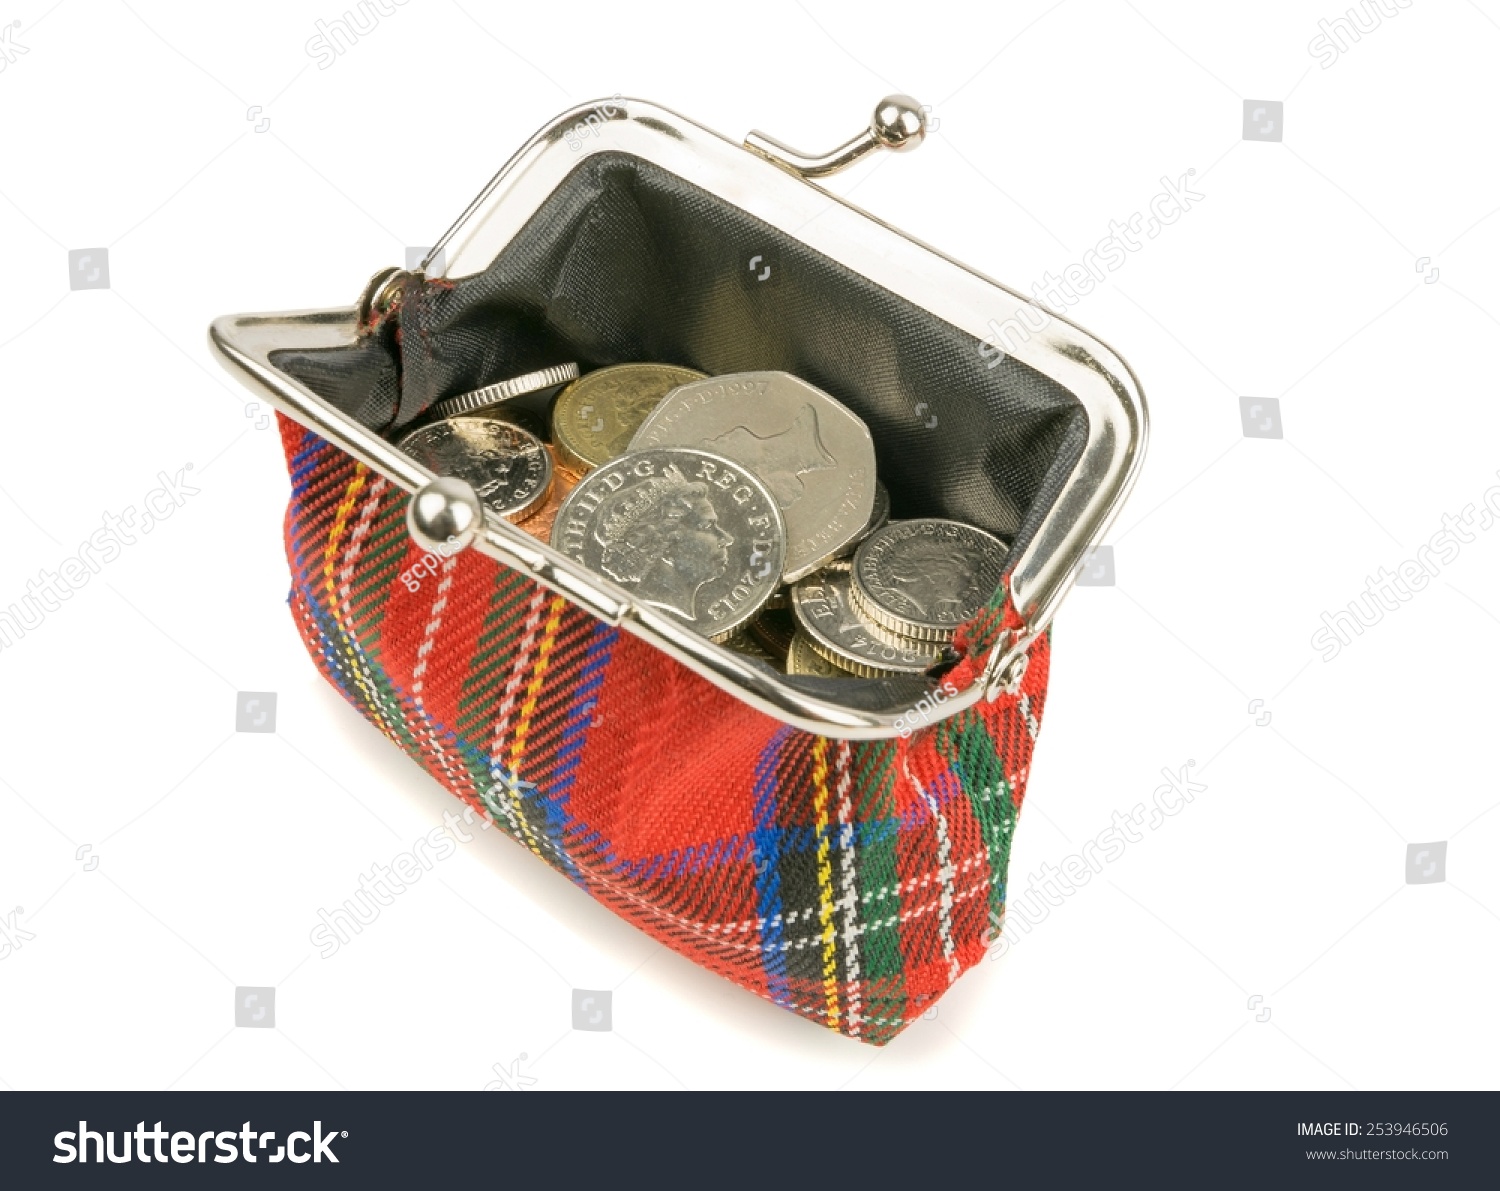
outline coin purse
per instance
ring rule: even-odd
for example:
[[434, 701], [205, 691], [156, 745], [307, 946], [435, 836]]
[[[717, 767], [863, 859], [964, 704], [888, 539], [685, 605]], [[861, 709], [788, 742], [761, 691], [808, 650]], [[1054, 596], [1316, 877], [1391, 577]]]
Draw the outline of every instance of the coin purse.
[[[738, 144], [653, 104], [621, 98], [564, 112], [522, 147], [432, 250], [421, 270], [378, 273], [353, 307], [219, 318], [209, 336], [221, 363], [276, 408], [292, 487], [285, 525], [293, 617], [314, 663], [345, 699], [443, 785], [592, 896], [682, 955], [782, 1007], [857, 1040], [882, 1045], [930, 1008], [996, 937], [1004, 908], [1008, 856], [1046, 698], [1052, 613], [1131, 488], [1145, 444], [1145, 408], [1136, 380], [1115, 352], [1073, 325], [828, 193], [816, 180], [875, 150], [912, 148], [926, 132], [921, 107], [904, 97], [886, 98], [866, 131], [825, 156], [803, 155], [757, 132]], [[1004, 579], [980, 612], [957, 630], [952, 653], [928, 676], [876, 679], [790, 676], [715, 644], [491, 514], [468, 547], [438, 561], [434, 580], [402, 582], [428, 552], [409, 535], [407, 504], [436, 478], [390, 444], [437, 400], [565, 360], [589, 369], [635, 360], [685, 365], [708, 374], [783, 369], [827, 391], [867, 422], [896, 516], [956, 518], [1000, 536], [1009, 546]]]

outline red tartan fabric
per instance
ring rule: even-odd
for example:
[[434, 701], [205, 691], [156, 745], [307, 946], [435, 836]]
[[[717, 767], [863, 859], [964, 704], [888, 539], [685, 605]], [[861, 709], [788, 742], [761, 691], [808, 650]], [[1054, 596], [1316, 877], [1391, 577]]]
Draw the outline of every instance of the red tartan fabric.
[[[608, 627], [560, 597], [474, 551], [458, 554], [415, 585], [408, 572], [422, 554], [405, 533], [405, 496], [310, 432], [284, 419], [280, 425], [294, 489], [285, 524], [294, 616], [311, 656], [330, 682], [380, 730], [445, 786], [590, 894], [658, 940], [764, 998], [858, 1040], [882, 1045], [923, 1012], [985, 953], [1003, 911], [1009, 850], [1045, 698], [1050, 640], [1037, 640], [1014, 692], [891, 741], [845, 742], [802, 732], [749, 708], [646, 643]], [[949, 676], [957, 689], [967, 684], [997, 633], [1017, 623], [1008, 602], [1000, 597], [957, 637], [967, 655]]]

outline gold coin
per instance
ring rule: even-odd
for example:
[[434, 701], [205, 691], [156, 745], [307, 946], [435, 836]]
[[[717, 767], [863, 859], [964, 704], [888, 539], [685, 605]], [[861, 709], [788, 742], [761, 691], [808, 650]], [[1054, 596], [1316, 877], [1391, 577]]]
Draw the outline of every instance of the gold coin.
[[815, 650], [805, 633], [798, 631], [793, 636], [786, 659], [786, 671], [788, 675], [803, 675], [825, 677], [850, 677], [853, 672], [843, 669]]
[[629, 363], [595, 370], [570, 383], [559, 395], [553, 408], [553, 438], [564, 466], [582, 474], [625, 453], [638, 427], [669, 392], [681, 385], [705, 378], [704, 374], [693, 369], [653, 363]]
[[780, 669], [780, 661], [761, 646], [759, 642], [748, 632], [741, 630], [731, 634], [729, 639], [719, 643], [731, 651], [763, 661], [775, 668]]

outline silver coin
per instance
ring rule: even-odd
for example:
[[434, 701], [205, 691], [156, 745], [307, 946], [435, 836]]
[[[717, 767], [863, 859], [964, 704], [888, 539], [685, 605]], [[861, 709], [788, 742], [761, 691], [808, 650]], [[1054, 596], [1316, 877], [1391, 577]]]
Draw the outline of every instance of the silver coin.
[[487, 508], [506, 519], [519, 522], [545, 505], [553, 481], [553, 466], [550, 452], [536, 436], [506, 419], [478, 416], [463, 416], [430, 423], [404, 436], [398, 444], [401, 450], [438, 476], [453, 476], [469, 482]]
[[889, 490], [877, 479], [875, 486], [875, 495], [871, 518], [866, 531], [866, 536], [885, 526], [890, 519], [891, 507], [891, 501]]
[[479, 389], [436, 402], [430, 412], [441, 417], [450, 417], [469, 413], [526, 394], [536, 392], [574, 380], [579, 376], [579, 367], [575, 362], [546, 368], [485, 386]]
[[875, 484], [875, 494], [870, 522], [862, 532], [842, 549], [836, 557], [840, 559], [851, 557], [860, 543], [877, 530], [883, 527], [889, 520], [891, 506], [889, 492], [883, 483], [877, 480]]
[[798, 582], [792, 589], [792, 607], [797, 620], [814, 651], [841, 668], [866, 677], [878, 677], [891, 673], [921, 673], [938, 661], [942, 643], [915, 641], [901, 644], [878, 632], [859, 615], [850, 600], [851, 569], [849, 563], [836, 563]]
[[718, 453], [741, 464], [763, 479], [775, 496], [788, 528], [784, 581], [793, 582], [835, 557], [869, 525], [875, 494], [875, 459], [873, 441], [863, 421], [831, 396], [786, 372], [764, 371], [724, 375], [681, 385], [666, 396], [640, 426], [631, 442], [632, 449], [686, 445]]
[[1000, 582], [1008, 547], [992, 535], [960, 522], [933, 517], [890, 522], [861, 543], [854, 557], [852, 598], [858, 611], [887, 631], [925, 641], [950, 641], [957, 626], [975, 615], [991, 599]]
[[668, 612], [703, 635], [720, 639], [752, 620], [779, 585], [786, 545], [784, 521], [769, 488], [743, 467], [717, 454], [686, 448], [663, 448], [630, 452], [600, 465], [581, 479], [559, 510], [552, 531], [552, 547], [633, 592], [641, 601]]

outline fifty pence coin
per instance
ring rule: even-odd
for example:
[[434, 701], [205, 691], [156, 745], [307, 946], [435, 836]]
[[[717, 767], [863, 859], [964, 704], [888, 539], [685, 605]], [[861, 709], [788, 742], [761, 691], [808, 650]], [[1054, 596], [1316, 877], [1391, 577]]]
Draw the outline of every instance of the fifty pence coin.
[[785, 557], [785, 530], [779, 509], [768, 488], [739, 464], [707, 452], [680, 447], [630, 452], [595, 469], [581, 479], [558, 512], [550, 540], [553, 548], [631, 591], [642, 602], [664, 610], [705, 636], [721, 639], [752, 620], [778, 585]]
[[891, 504], [888, 489], [878, 479], [875, 483], [875, 495], [870, 522], [858, 537], [847, 545], [839, 554], [838, 558], [847, 558], [853, 555], [859, 544], [877, 530], [883, 527], [889, 520]]
[[850, 567], [848, 563], [836, 563], [798, 582], [792, 589], [792, 607], [798, 623], [807, 636], [809, 645], [819, 654], [839, 667], [865, 677], [880, 677], [892, 672], [921, 673], [937, 662], [942, 646], [937, 642], [914, 642], [899, 644], [876, 632], [859, 615], [850, 602]]
[[632, 363], [603, 368], [589, 373], [568, 385], [558, 396], [553, 409], [553, 437], [564, 465], [581, 474], [626, 452], [638, 427], [657, 405], [674, 387], [703, 378], [705, 374], [689, 368], [651, 363]]
[[487, 508], [506, 519], [518, 523], [545, 505], [553, 480], [552, 458], [545, 445], [527, 430], [505, 419], [466, 415], [428, 424], [404, 436], [397, 445], [411, 458], [439, 476], [454, 476], [469, 482]]
[[770, 487], [785, 518], [788, 536], [785, 581], [790, 583], [810, 573], [855, 541], [870, 522], [875, 493], [875, 458], [872, 438], [863, 421], [831, 396], [784, 371], [742, 372], [700, 380], [674, 389], [643, 422], [631, 442], [632, 449], [687, 445], [722, 454], [756, 473]]
[[950, 641], [957, 626], [975, 615], [991, 598], [1000, 582], [1008, 547], [992, 535], [964, 523], [938, 518], [892, 521], [862, 542], [853, 559], [852, 597], [859, 612], [889, 632], [925, 641]]
[[470, 413], [522, 395], [550, 388], [576, 379], [580, 373], [577, 363], [568, 363], [543, 369], [491, 384], [470, 392], [436, 402], [430, 412], [441, 417], [450, 417]]
[[876, 491], [873, 506], [871, 519], [866, 531], [866, 537], [882, 527], [890, 521], [891, 505], [890, 493], [883, 483], [877, 480], [875, 486]]

